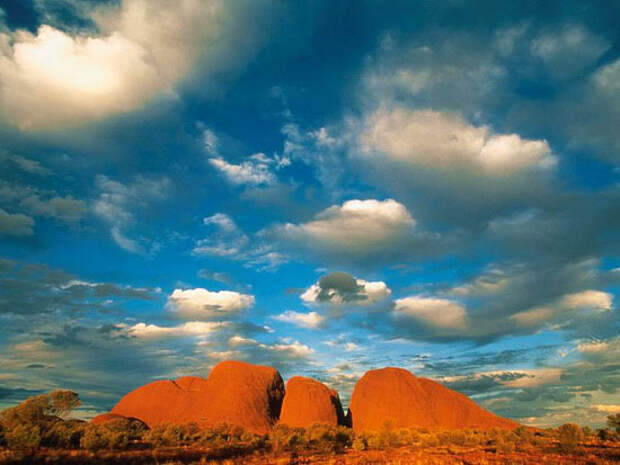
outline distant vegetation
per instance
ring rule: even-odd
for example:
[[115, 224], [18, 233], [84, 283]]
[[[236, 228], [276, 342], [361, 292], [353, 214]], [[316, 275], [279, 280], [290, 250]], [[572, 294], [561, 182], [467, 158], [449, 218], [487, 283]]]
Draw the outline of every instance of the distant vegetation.
[[[270, 454], [275, 455], [309, 453], [324, 454], [359, 453], [408, 447], [419, 450], [443, 448], [448, 453], [470, 449], [478, 449], [497, 454], [512, 454], [516, 451], [544, 450], [560, 454], [573, 454], [581, 447], [618, 443], [620, 439], [620, 414], [608, 416], [607, 428], [594, 431], [574, 424], [566, 424], [554, 429], [541, 430], [523, 427], [512, 430], [493, 429], [486, 431], [461, 430], [451, 431], [434, 431], [395, 428], [387, 422], [380, 431], [358, 434], [348, 428], [316, 424], [306, 428], [292, 428], [285, 425], [276, 425], [268, 435], [255, 435], [235, 426], [221, 425], [215, 428], [202, 428], [195, 424], [160, 424], [150, 429], [138, 419], [117, 418], [101, 423], [90, 423], [78, 420], [66, 419], [72, 410], [81, 404], [77, 394], [69, 391], [55, 391], [51, 393], [29, 398], [19, 405], [0, 412], [0, 447], [5, 451], [0, 453], [0, 463], [13, 463], [19, 456], [15, 452], [32, 456], [45, 451], [53, 456], [53, 451], [147, 451], [186, 448], [200, 449], [203, 462], [206, 456], [221, 458], [246, 456], [250, 454]], [[149, 456], [146, 452], [138, 452], [134, 455]], [[595, 461], [591, 463], [609, 463]]]

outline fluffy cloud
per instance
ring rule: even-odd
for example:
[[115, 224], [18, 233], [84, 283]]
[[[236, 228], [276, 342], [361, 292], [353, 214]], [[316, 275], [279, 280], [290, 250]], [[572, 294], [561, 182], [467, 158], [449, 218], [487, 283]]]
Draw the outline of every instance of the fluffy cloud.
[[419, 230], [416, 226], [416, 222], [404, 205], [392, 199], [382, 200], [370, 199], [366, 200], [349, 200], [340, 205], [334, 205], [317, 214], [313, 220], [298, 224], [287, 223], [282, 225], [277, 225], [262, 232], [265, 237], [273, 236], [280, 241], [283, 246], [295, 253], [301, 249], [332, 263], [359, 263], [384, 260], [404, 254], [407, 258], [433, 254], [451, 247], [448, 240], [437, 234]]
[[168, 299], [167, 305], [169, 310], [185, 318], [215, 319], [220, 318], [225, 318], [239, 313], [254, 305], [255, 300], [254, 296], [231, 291], [219, 291], [215, 292], [209, 291], [203, 288], [197, 288], [193, 289], [175, 289]]
[[397, 319], [414, 319], [426, 325], [443, 330], [463, 330], [466, 328], [467, 310], [460, 304], [452, 300], [429, 297], [414, 296], [403, 298], [395, 301], [394, 314]]
[[177, 326], [169, 327], [164, 327], [153, 324], [138, 323], [129, 327], [123, 327], [123, 331], [126, 332], [129, 336], [144, 339], [154, 339], [174, 337], [206, 336], [221, 329], [226, 326], [226, 322], [212, 322], [192, 321]]
[[274, 316], [273, 318], [280, 321], [292, 324], [299, 327], [315, 329], [321, 326], [324, 322], [326, 318], [313, 311], [306, 313], [297, 312], [288, 310], [279, 315]]
[[16, 214], [11, 214], [0, 208], [0, 234], [14, 236], [29, 236], [33, 235], [34, 220], [30, 217], [26, 215], [18, 213]]
[[490, 176], [502, 176], [525, 170], [547, 168], [555, 164], [555, 160], [546, 141], [522, 139], [518, 134], [492, 134], [487, 126], [474, 127], [455, 114], [426, 110], [412, 110], [400, 107], [389, 110], [379, 110], [367, 118], [360, 139], [364, 152], [369, 155], [378, 152], [398, 161], [431, 169], [454, 171], [466, 169], [476, 173], [480, 172]]
[[[256, 16], [231, 4], [217, 0], [184, 0], [177, 2], [166, 0], [124, 0], [117, 4], [95, 7], [85, 10], [97, 27], [97, 32], [70, 33], [44, 24], [34, 34], [21, 30], [0, 35], [0, 101], [4, 116], [24, 130], [53, 129], [98, 120], [108, 115], [129, 111], [162, 94], [172, 94], [176, 84], [187, 76], [198, 63], [204, 63], [208, 74], [236, 66], [230, 55], [241, 61], [253, 50], [252, 46], [239, 47], [237, 33], [244, 29], [258, 41], [256, 25], [248, 22], [247, 17]], [[238, 53], [229, 53], [233, 47]]]
[[356, 278], [347, 273], [339, 272], [335, 272], [324, 276], [319, 279], [318, 283], [312, 285], [301, 295], [301, 299], [305, 302], [310, 303], [325, 303], [339, 305], [357, 305], [366, 306], [387, 298], [392, 292], [383, 281], [371, 282]]

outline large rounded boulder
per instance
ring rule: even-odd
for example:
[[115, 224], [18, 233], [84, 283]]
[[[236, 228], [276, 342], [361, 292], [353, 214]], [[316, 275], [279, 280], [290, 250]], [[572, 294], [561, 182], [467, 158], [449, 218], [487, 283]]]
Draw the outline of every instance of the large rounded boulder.
[[144, 422], [150, 427], [162, 423], [184, 423], [195, 422], [201, 424], [207, 423], [209, 418], [209, 398], [204, 379], [197, 378], [197, 389], [192, 388], [191, 384], [187, 382], [187, 378], [181, 378], [182, 382], [178, 384], [177, 382], [168, 380], [156, 381], [143, 386], [125, 395], [115, 406], [110, 413], [116, 415], [136, 418]]
[[307, 427], [316, 423], [323, 423], [335, 426], [344, 425], [344, 414], [338, 393], [320, 382], [310, 378], [297, 376], [290, 379], [287, 383], [279, 422], [294, 427]]
[[207, 380], [209, 400], [210, 404], [208, 418], [208, 423], [213, 424], [227, 423], [241, 426], [250, 432], [265, 433], [270, 430], [279, 417], [284, 395], [284, 384], [282, 378], [277, 370], [271, 367], [255, 365], [238, 361], [226, 361], [218, 364], [213, 368]]
[[356, 432], [380, 430], [387, 422], [396, 427], [408, 428], [451, 429], [468, 429], [515, 428], [518, 424], [510, 420], [505, 419], [483, 409], [466, 396], [425, 378], [417, 378], [406, 369], [388, 368], [368, 371], [357, 383], [352, 394], [349, 411], [349, 421]]
[[266, 433], [278, 419], [284, 394], [284, 384], [278, 371], [274, 368], [235, 361], [227, 361], [216, 364], [207, 379], [195, 377], [183, 377], [173, 381], [169, 380], [152, 382], [125, 395], [110, 412], [111, 414], [137, 418], [151, 427], [161, 423], [196, 423], [202, 426], [214, 426], [225, 423], [240, 426], [249, 431], [257, 433]]

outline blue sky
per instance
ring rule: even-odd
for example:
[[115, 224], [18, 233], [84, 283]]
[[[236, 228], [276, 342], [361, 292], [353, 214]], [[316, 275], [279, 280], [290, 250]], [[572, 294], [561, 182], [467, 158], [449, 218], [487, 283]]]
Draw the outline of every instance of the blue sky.
[[85, 401], [83, 416], [109, 409], [126, 392], [152, 380], [206, 374], [213, 363], [232, 358], [276, 366], [286, 378], [298, 373], [313, 376], [338, 389], [346, 405], [355, 381], [369, 368], [402, 366], [469, 395], [486, 408], [527, 424], [546, 426], [571, 421], [600, 426], [608, 414], [620, 411], [617, 295], [619, 287], [620, 163], [620, 12], [615, 2], [355, 2], [302, 2], [167, 0], [4, 0], [0, 5], [0, 403], [7, 407], [31, 394], [57, 388], [75, 389]]

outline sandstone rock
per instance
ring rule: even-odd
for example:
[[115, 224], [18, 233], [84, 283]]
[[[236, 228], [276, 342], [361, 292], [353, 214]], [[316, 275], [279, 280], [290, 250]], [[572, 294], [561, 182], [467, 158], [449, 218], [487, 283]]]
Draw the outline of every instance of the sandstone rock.
[[279, 422], [294, 427], [307, 427], [315, 423], [324, 423], [335, 426], [344, 425], [344, 415], [338, 393], [318, 381], [304, 377], [297, 376], [290, 379], [287, 383]]
[[208, 419], [210, 424], [228, 423], [241, 426], [250, 431], [260, 433], [267, 433], [279, 417], [284, 393], [284, 384], [278, 371], [271, 367], [255, 365], [238, 361], [226, 361], [218, 364], [213, 368], [208, 378], [208, 392], [210, 404]]
[[185, 389], [174, 381], [167, 380], [152, 382], [133, 391], [123, 397], [110, 412], [119, 415], [140, 419], [150, 427], [162, 423], [183, 423], [194, 422], [202, 424], [206, 423], [208, 419], [208, 410], [209, 398], [206, 390], [193, 390]]
[[447, 388], [436, 382], [423, 378], [418, 378], [408, 371], [400, 368], [385, 368], [369, 371], [359, 380], [354, 389], [349, 410], [349, 420], [356, 431], [379, 430], [388, 421], [395, 427], [422, 427], [432, 429], [467, 429], [516, 428], [518, 424], [510, 420], [505, 419], [483, 409], [467, 397]]
[[240, 426], [251, 432], [262, 433], [268, 432], [278, 418], [284, 393], [284, 386], [281, 376], [274, 368], [249, 364], [244, 362], [229, 361], [216, 364], [207, 379], [195, 377], [183, 377], [176, 380], [157, 381], [141, 387], [124, 396], [111, 411], [112, 414], [138, 418], [150, 427], [162, 423], [185, 423], [194, 422], [204, 426], [214, 426], [224, 423]]

